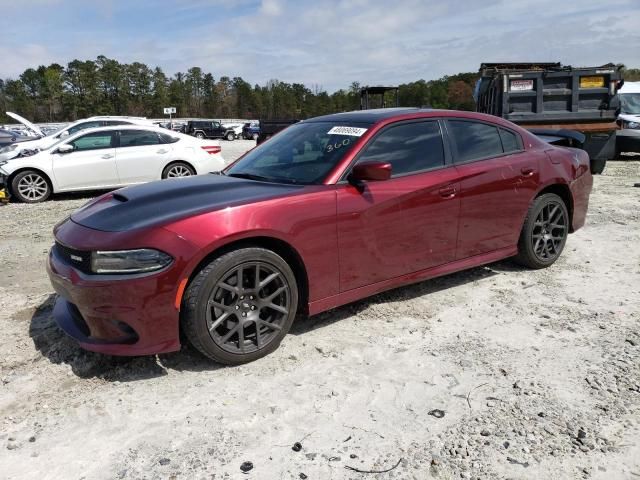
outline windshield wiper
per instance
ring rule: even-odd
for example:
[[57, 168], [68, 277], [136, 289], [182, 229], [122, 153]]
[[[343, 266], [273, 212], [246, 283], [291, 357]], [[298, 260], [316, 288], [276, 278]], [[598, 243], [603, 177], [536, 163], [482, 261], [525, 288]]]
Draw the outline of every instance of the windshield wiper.
[[240, 172], [242, 173], [230, 173], [226, 174], [227, 176], [232, 177], [241, 178], [259, 181], [263, 181], [272, 182], [273, 180], [267, 177], [249, 173], [244, 173]]

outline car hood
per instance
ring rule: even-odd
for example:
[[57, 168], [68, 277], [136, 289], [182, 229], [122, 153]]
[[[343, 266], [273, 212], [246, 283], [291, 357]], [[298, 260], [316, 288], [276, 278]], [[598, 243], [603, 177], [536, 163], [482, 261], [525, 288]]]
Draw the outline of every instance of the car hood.
[[24, 125], [36, 134], [44, 137], [45, 135], [41, 129], [23, 117], [19, 115], [12, 112], [6, 112], [7, 115], [12, 118], [16, 120]]
[[303, 186], [268, 183], [211, 174], [189, 177], [163, 180], [121, 189], [101, 197], [75, 212], [71, 217], [72, 221], [83, 226], [97, 230], [116, 232], [162, 225], [190, 216], [240, 205], [257, 202], [283, 196], [294, 194], [303, 190]]

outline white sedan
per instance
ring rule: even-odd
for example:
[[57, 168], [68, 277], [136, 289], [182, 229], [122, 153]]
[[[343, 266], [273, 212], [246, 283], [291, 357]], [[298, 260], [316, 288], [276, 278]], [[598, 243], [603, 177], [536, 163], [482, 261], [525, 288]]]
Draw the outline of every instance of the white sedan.
[[0, 184], [4, 181], [12, 196], [23, 202], [32, 203], [44, 201], [53, 193], [85, 190], [108, 189], [173, 177], [180, 177], [219, 171], [225, 166], [221, 153], [221, 148], [217, 140], [203, 140], [161, 128], [130, 125], [117, 126], [83, 130], [67, 137], [53, 145], [30, 156], [22, 156], [0, 162]]

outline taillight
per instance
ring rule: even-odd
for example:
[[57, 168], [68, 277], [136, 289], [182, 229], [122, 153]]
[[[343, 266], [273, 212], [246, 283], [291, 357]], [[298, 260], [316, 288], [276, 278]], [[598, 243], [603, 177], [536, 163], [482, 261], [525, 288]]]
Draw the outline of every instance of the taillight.
[[217, 154], [221, 152], [221, 147], [219, 146], [202, 146], [201, 148], [210, 154]]

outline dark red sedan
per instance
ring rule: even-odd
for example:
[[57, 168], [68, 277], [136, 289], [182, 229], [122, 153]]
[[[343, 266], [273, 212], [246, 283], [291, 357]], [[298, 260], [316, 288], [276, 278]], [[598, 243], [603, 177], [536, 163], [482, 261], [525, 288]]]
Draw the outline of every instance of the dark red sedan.
[[163, 181], [122, 189], [98, 198], [58, 225], [47, 268], [58, 297], [54, 314], [59, 325], [86, 349], [116, 355], [142, 355], [179, 350], [181, 328], [195, 348], [218, 362], [235, 364], [254, 360], [276, 349], [299, 312], [312, 315], [391, 288], [511, 257], [529, 268], [544, 268], [556, 262], [570, 233], [584, 225], [592, 182], [587, 154], [580, 150], [552, 146], [506, 120], [476, 113], [413, 109], [384, 109], [329, 115], [297, 123], [245, 155], [220, 174]]

